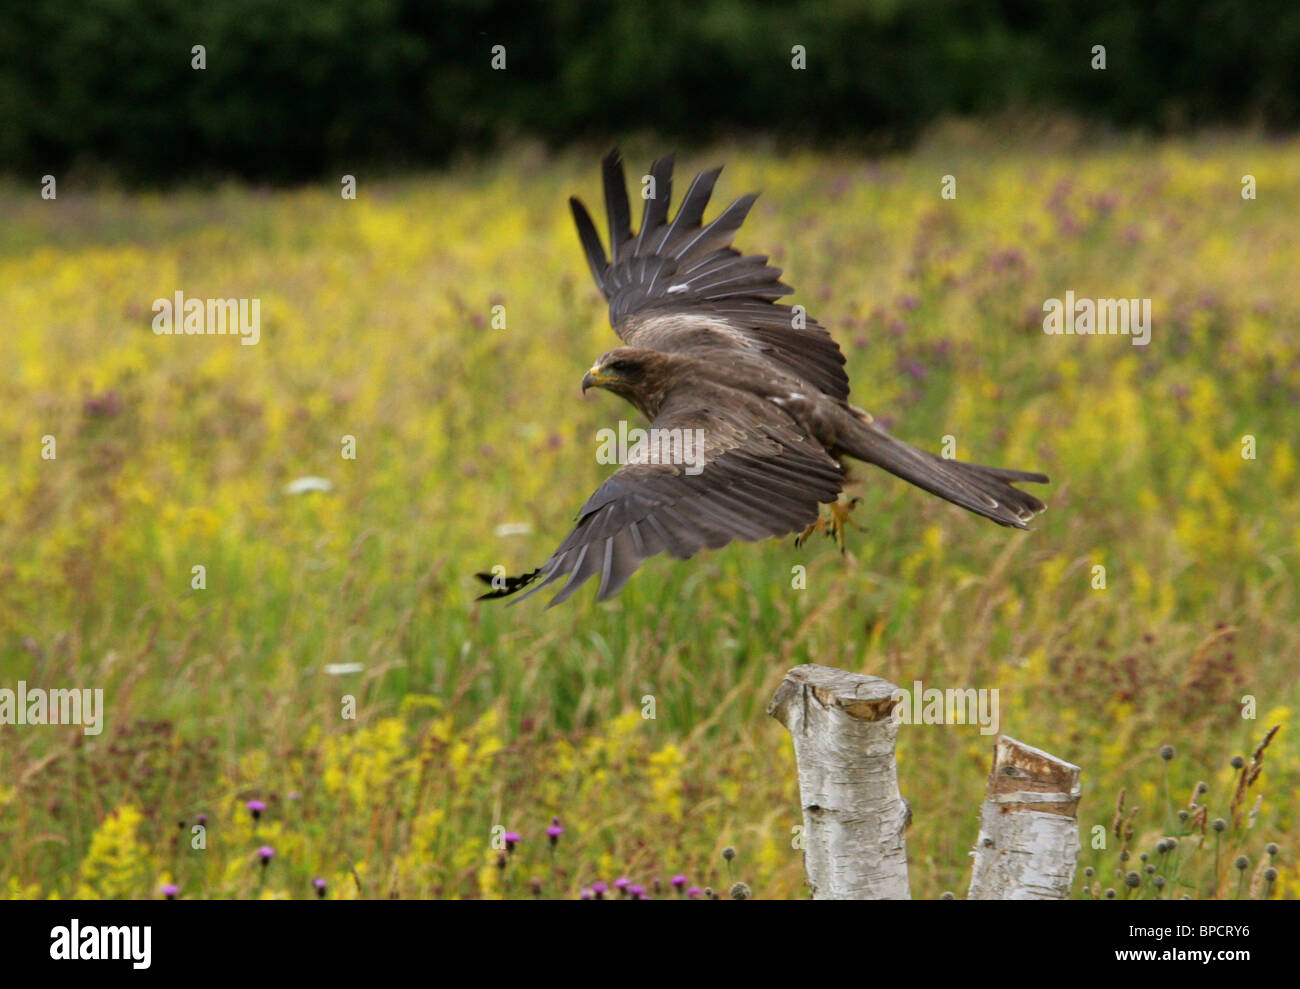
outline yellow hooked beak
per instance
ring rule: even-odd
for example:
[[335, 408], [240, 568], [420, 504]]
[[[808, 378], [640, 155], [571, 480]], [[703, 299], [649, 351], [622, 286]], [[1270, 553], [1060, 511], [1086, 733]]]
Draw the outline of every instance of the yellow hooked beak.
[[601, 366], [595, 363], [585, 374], [582, 380], [582, 391], [584, 395], [589, 388], [594, 386], [599, 387], [616, 380], [616, 377], [601, 374]]

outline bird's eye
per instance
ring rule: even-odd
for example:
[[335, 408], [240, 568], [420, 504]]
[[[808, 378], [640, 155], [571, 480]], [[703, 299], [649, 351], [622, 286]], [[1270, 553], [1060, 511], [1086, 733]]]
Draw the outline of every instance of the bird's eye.
[[625, 359], [621, 359], [613, 362], [609, 365], [609, 369], [619, 373], [629, 370], [632, 366], [631, 362]]

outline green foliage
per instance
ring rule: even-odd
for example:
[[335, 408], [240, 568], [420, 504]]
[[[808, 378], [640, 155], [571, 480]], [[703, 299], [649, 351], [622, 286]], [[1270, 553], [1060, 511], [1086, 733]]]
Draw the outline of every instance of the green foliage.
[[[16, 174], [59, 172], [77, 164], [132, 180], [167, 180], [199, 174], [288, 181], [405, 164], [445, 162], [454, 152], [525, 134], [554, 143], [606, 138], [611, 131], [647, 130], [673, 142], [715, 139], [720, 132], [765, 132], [785, 141], [905, 142], [938, 117], [1030, 109], [1065, 110], [1095, 120], [1153, 129], [1251, 120], [1274, 127], [1300, 123], [1300, 9], [1288, 1], [1170, 0], [1141, 4], [1071, 0], [1047, 4], [964, 0], [741, 2], [734, 0], [563, 0], [539, 6], [494, 0], [340, 0], [311, 4], [258, 0], [46, 0], [5, 14], [0, 27], [0, 166]], [[206, 46], [207, 69], [191, 69], [193, 45]], [[1092, 47], [1106, 46], [1106, 70], [1092, 69]], [[505, 71], [490, 68], [495, 44], [506, 49]], [[796, 44], [806, 51], [806, 69], [790, 67]]]

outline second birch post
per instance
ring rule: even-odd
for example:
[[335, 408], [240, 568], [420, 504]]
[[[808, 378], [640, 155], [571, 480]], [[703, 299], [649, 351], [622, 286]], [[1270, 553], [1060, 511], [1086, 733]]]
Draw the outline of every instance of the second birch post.
[[1002, 735], [996, 744], [974, 857], [969, 899], [1066, 899], [1069, 895], [1079, 851], [1077, 808], [1081, 791], [1079, 782], [1080, 768], [1043, 751]]

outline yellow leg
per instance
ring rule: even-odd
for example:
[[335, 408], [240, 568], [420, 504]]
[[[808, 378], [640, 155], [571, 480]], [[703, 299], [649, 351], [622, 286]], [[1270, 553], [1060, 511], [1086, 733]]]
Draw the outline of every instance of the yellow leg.
[[819, 514], [818, 519], [803, 530], [795, 539], [795, 547], [799, 548], [806, 542], [809, 537], [820, 531], [825, 531], [827, 524], [827, 520]]
[[836, 542], [842, 554], [846, 552], [846, 543], [845, 534], [849, 526], [864, 531], [863, 527], [851, 520], [851, 511], [861, 502], [858, 497], [848, 498], [842, 493], [837, 500], [828, 506], [828, 516], [821, 516], [796, 537], [795, 543], [796, 547], [801, 547], [811, 535], [821, 532]]
[[838, 544], [841, 554], [846, 553], [846, 542], [845, 535], [849, 526], [864, 531], [861, 526], [851, 520], [850, 514], [860, 501], [857, 497], [847, 498], [842, 494], [838, 500], [829, 506], [831, 518], [829, 523], [830, 531], [827, 536], [834, 538]]

